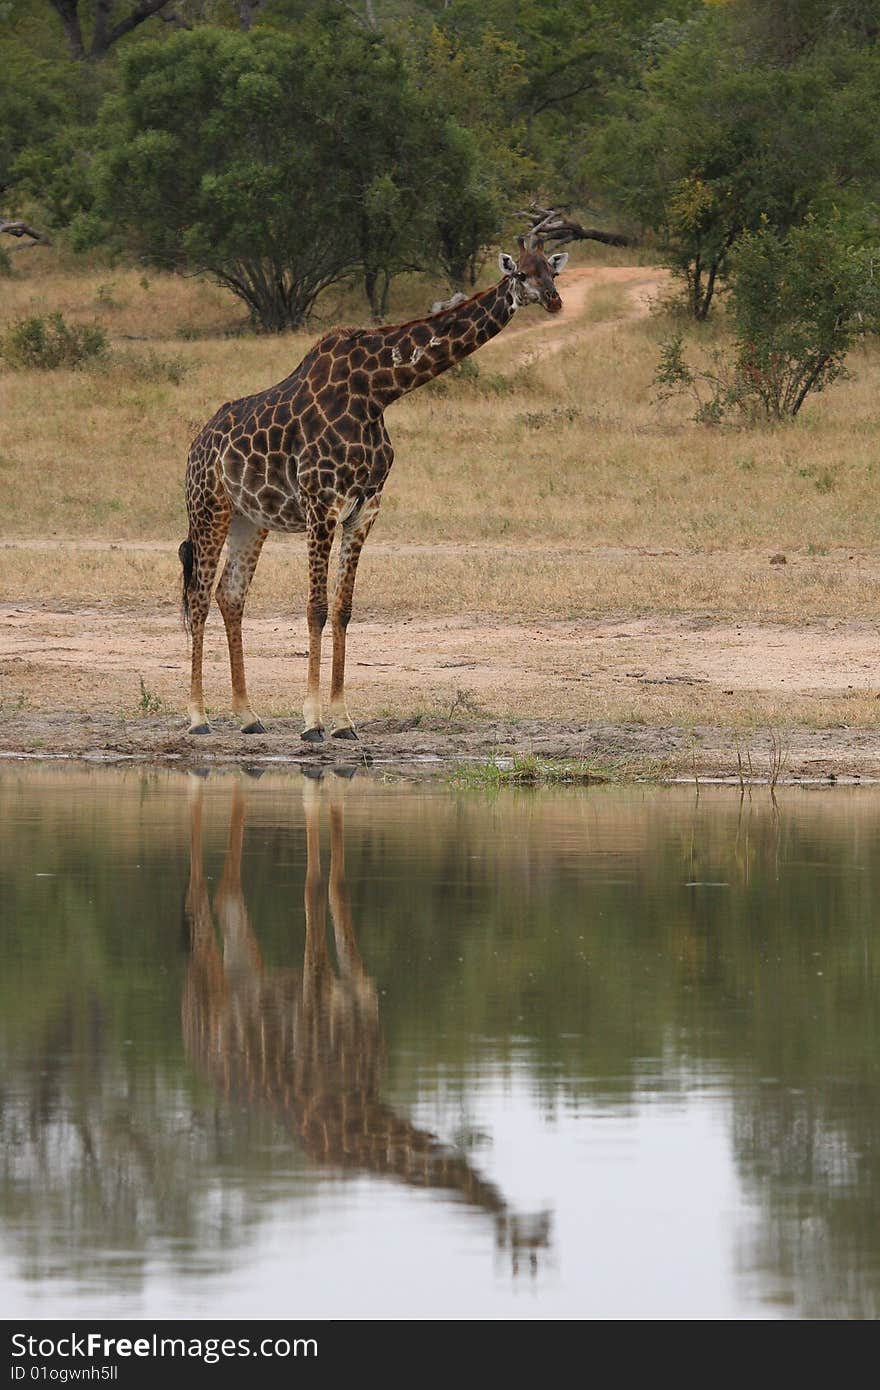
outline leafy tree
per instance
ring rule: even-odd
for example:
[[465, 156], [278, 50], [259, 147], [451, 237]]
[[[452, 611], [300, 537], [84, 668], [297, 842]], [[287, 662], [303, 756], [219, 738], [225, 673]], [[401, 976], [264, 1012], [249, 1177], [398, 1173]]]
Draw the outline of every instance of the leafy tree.
[[[738, 45], [726, 13], [708, 15], [681, 28], [644, 71], [641, 86], [621, 100], [622, 112], [609, 120], [597, 138], [585, 166], [623, 211], [656, 235], [685, 282], [693, 317], [706, 318], [720, 277], [727, 272], [731, 248], [742, 232], [760, 227], [763, 217], [782, 230], [797, 224], [812, 210], [825, 212], [853, 196], [862, 203], [877, 144], [876, 130], [867, 131], [858, 111], [870, 92], [880, 95], [880, 62], [850, 50], [809, 56], [809, 61], [788, 67], [762, 62], [750, 65], [748, 52]], [[865, 140], [862, 153], [850, 117]]]
[[97, 209], [109, 229], [123, 230], [132, 251], [166, 266], [209, 272], [246, 302], [255, 320], [269, 331], [302, 324], [323, 288], [359, 268], [373, 316], [384, 317], [393, 276], [442, 261], [462, 273], [477, 246], [498, 229], [500, 200], [480, 142], [441, 109], [434, 92], [422, 88], [398, 44], [334, 13], [288, 34], [260, 29], [246, 35], [205, 28], [134, 48], [122, 61], [120, 95], [109, 100], [102, 118], [102, 151], [96, 164]]
[[811, 217], [784, 235], [765, 223], [757, 231], [744, 233], [734, 248], [729, 305], [734, 333], [732, 350], [714, 350], [709, 370], [694, 371], [686, 362], [680, 335], [664, 343], [656, 380], [662, 396], [689, 391], [697, 403], [697, 420], [712, 423], [722, 420], [733, 407], [774, 420], [796, 417], [808, 395], [820, 392], [845, 373], [845, 358], [856, 339], [880, 327], [880, 246], [853, 245], [841, 223], [823, 225]]
[[429, 101], [444, 134], [433, 154], [431, 180], [436, 194], [434, 238], [436, 258], [455, 289], [475, 283], [485, 246], [497, 237], [511, 210], [526, 200], [536, 177], [536, 166], [524, 152], [525, 122], [508, 114], [525, 80], [522, 57], [517, 45], [493, 29], [485, 27], [473, 41], [434, 27], [417, 43], [411, 43], [407, 58], [415, 79]]
[[[0, 194], [13, 190], [20, 181], [18, 161], [25, 149], [41, 147], [63, 128], [77, 125], [83, 117], [90, 93], [77, 82], [72, 64], [51, 59], [38, 53], [25, 41], [17, 36], [5, 35], [2, 48], [3, 79], [0, 83]], [[8, 209], [11, 200], [7, 195], [3, 205]]]
[[351, 23], [339, 21], [320, 27], [307, 84], [317, 138], [322, 143], [338, 212], [353, 241], [353, 256], [362, 273], [365, 292], [374, 318], [384, 317], [391, 282], [402, 270], [422, 268], [432, 259], [436, 184], [435, 157], [444, 147], [444, 127], [408, 73], [401, 49], [392, 41]]
[[852, 246], [843, 227], [821, 224], [812, 218], [784, 235], [766, 225], [741, 237], [735, 249], [731, 289], [732, 312], [736, 331], [739, 374], [749, 380], [765, 414], [773, 418], [795, 417], [809, 393], [820, 391], [844, 373], [844, 360], [855, 339], [880, 328], [880, 246]]
[[449, 123], [446, 144], [437, 169], [441, 184], [436, 213], [436, 256], [450, 283], [456, 289], [475, 285], [485, 245], [498, 236], [513, 203], [511, 191], [497, 169], [491, 165], [474, 131]]
[[124, 230], [131, 249], [146, 259], [170, 268], [195, 270], [211, 274], [246, 303], [255, 321], [270, 332], [301, 325], [320, 292], [349, 271], [358, 258], [353, 236], [343, 209], [326, 126], [316, 119], [316, 55], [304, 37], [262, 33], [243, 35], [204, 28], [160, 42], [144, 43], [124, 58], [119, 97], [108, 102], [102, 118], [104, 148], [97, 163], [97, 209], [109, 226]]
[[632, 75], [641, 39], [656, 21], [669, 16], [684, 17], [701, 7], [695, 0], [585, 0], [454, 0], [443, 11], [441, 22], [445, 32], [466, 36], [475, 46], [483, 29], [489, 26], [515, 44], [520, 54], [524, 79], [515, 94], [511, 114], [522, 114], [530, 125], [546, 113], [556, 112], [568, 123], [603, 104], [609, 89], [619, 77]]

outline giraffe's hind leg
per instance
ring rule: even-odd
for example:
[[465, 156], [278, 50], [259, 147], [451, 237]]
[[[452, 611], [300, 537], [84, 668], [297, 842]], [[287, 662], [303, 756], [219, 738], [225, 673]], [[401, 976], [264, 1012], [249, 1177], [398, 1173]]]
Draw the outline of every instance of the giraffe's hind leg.
[[229, 527], [229, 509], [218, 503], [208, 522], [194, 525], [191, 516], [190, 539], [193, 550], [193, 561], [191, 579], [187, 587], [187, 604], [191, 637], [191, 681], [189, 705], [190, 734], [209, 734], [210, 729], [205, 712], [203, 689], [203, 652], [204, 630], [220, 555]]
[[380, 498], [379, 493], [366, 502], [355, 518], [343, 524], [337, 578], [332, 611], [333, 654], [330, 693], [330, 713], [333, 737], [344, 739], [357, 739], [357, 735], [347, 711], [344, 689], [345, 660], [347, 627], [351, 616], [354, 589], [358, 563], [362, 549], [379, 510]]
[[306, 696], [303, 707], [304, 729], [300, 737], [313, 744], [324, 740], [324, 726], [321, 712], [320, 675], [322, 635], [327, 616], [327, 584], [328, 564], [335, 528], [335, 519], [314, 511], [308, 516], [307, 537], [309, 572], [307, 615], [309, 634], [309, 655]]
[[246, 598], [267, 532], [240, 515], [234, 515], [229, 530], [227, 544], [227, 560], [216, 591], [216, 599], [225, 623], [229, 651], [233, 698], [233, 711], [241, 720], [242, 732], [250, 734], [264, 733], [264, 727], [252, 710], [246, 688], [241, 625]]

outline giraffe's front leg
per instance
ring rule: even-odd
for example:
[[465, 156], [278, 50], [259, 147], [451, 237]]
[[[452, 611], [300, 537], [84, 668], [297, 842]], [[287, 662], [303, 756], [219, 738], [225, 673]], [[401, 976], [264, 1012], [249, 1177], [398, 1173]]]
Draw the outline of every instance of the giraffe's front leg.
[[329, 560], [336, 520], [324, 516], [319, 519], [313, 515], [308, 519], [307, 532], [309, 575], [307, 614], [309, 634], [309, 657], [306, 695], [303, 707], [304, 728], [301, 738], [308, 742], [323, 742], [324, 729], [321, 711], [320, 684], [320, 671], [322, 636], [328, 613], [327, 582]]
[[347, 739], [357, 739], [357, 735], [347, 711], [344, 690], [344, 680], [347, 626], [350, 621], [357, 568], [362, 549], [379, 509], [380, 499], [378, 493], [366, 502], [352, 521], [343, 523], [339, 562], [332, 617], [333, 649], [330, 696], [330, 714], [333, 737]]
[[[189, 733], [203, 736], [211, 732], [206, 716], [203, 689], [203, 652], [204, 630], [211, 598], [211, 593], [221, 550], [225, 540], [229, 523], [228, 514], [224, 515], [219, 510], [212, 526], [201, 530], [191, 529], [190, 543], [192, 547], [189, 572], [184, 561], [184, 572], [188, 579], [186, 590], [186, 602], [191, 638], [191, 676], [189, 710], [190, 724]], [[181, 546], [181, 559], [185, 549]]]

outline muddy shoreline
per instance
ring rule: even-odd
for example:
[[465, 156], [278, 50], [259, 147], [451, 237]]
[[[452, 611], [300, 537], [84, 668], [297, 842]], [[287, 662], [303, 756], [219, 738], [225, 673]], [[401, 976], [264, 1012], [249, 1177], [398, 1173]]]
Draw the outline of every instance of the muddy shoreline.
[[389, 775], [448, 777], [458, 766], [521, 757], [584, 761], [615, 780], [692, 778], [815, 785], [880, 780], [880, 711], [875, 688], [877, 636], [872, 623], [748, 624], [690, 615], [574, 619], [564, 622], [502, 622], [488, 615], [362, 621], [353, 640], [350, 706], [361, 740], [303, 744], [298, 703], [304, 688], [307, 635], [302, 617], [257, 616], [248, 624], [250, 690], [267, 732], [246, 737], [227, 714], [228, 670], [221, 630], [210, 629], [206, 673], [213, 733], [205, 738], [188, 735], [184, 706], [189, 664], [177, 614], [167, 608], [63, 607], [57, 603], [0, 605], [0, 760], [75, 759], [95, 764], [136, 762], [183, 767], [371, 768]]
[[97, 765], [139, 763], [186, 769], [245, 768], [358, 771], [422, 779], [447, 778], [461, 768], [533, 755], [540, 760], [585, 762], [612, 780], [688, 780], [817, 785], [880, 782], [880, 738], [871, 731], [835, 729], [753, 732], [747, 739], [723, 729], [491, 720], [437, 721], [378, 719], [363, 723], [358, 744], [327, 739], [323, 745], [305, 745], [299, 737], [299, 720], [277, 720], [264, 735], [243, 736], [231, 720], [218, 720], [211, 735], [194, 739], [178, 716], [123, 718], [117, 715], [24, 711], [5, 717], [0, 724], [0, 759], [8, 767], [36, 760], [75, 760]]

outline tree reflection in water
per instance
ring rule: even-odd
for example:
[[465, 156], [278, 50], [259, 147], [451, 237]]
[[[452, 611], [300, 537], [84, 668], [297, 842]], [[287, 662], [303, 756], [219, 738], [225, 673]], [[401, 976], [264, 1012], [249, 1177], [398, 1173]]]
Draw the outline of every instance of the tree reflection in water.
[[[812, 1316], [876, 1317], [880, 1302], [880, 1109], [878, 1105], [880, 798], [874, 791], [786, 792], [777, 815], [767, 797], [653, 788], [483, 795], [385, 785], [377, 778], [311, 783], [271, 773], [257, 786], [229, 776], [187, 782], [177, 774], [45, 769], [0, 776], [0, 1203], [6, 1276], [29, 1297], [51, 1300], [53, 1287], [133, 1304], [158, 1270], [164, 1287], [194, 1298], [205, 1275], [229, 1282], [242, 1263], [263, 1258], [278, 1226], [321, 1235], [290, 1267], [302, 1279], [343, 1240], [360, 1256], [362, 1230], [396, 1203], [412, 1216], [393, 1233], [403, 1247], [428, 1231], [414, 1188], [437, 1197], [444, 1241], [454, 1212], [468, 1213], [480, 1249], [495, 1231], [506, 1246], [495, 1294], [517, 1297], [507, 1266], [554, 1265], [535, 1285], [544, 1312], [613, 1258], [641, 1261], [655, 1212], [674, 1211], [682, 1235], [675, 1254], [682, 1279], [702, 1253], [659, 1168], [654, 1192], [628, 1191], [625, 1167], [613, 1173], [633, 1214], [608, 1248], [590, 1244], [602, 1191], [590, 1167], [611, 1119], [622, 1135], [635, 1120], [649, 1160], [655, 1119], [709, 1107], [724, 1118], [720, 1157], [736, 1190], [731, 1243], [717, 1256], [731, 1272], [730, 1295]], [[526, 1222], [505, 1196], [515, 1187], [552, 1193], [555, 1226], [552, 1255], [546, 1214]], [[471, 1142], [508, 1133], [496, 1156], [505, 1194], [477, 1170]], [[701, 1181], [702, 1150], [683, 1146], [673, 1192]], [[408, 1118], [416, 1117], [461, 1143], [450, 1148]], [[459, 1226], [449, 1269], [462, 1270]]]

